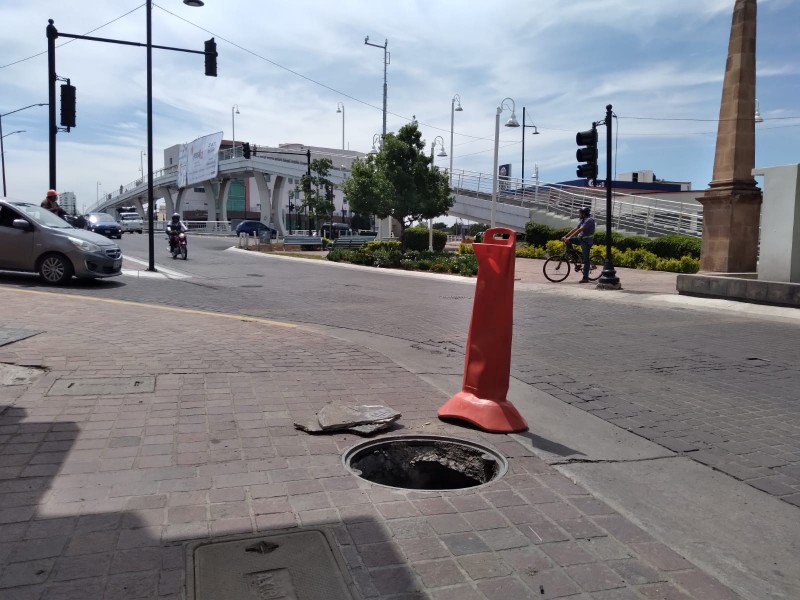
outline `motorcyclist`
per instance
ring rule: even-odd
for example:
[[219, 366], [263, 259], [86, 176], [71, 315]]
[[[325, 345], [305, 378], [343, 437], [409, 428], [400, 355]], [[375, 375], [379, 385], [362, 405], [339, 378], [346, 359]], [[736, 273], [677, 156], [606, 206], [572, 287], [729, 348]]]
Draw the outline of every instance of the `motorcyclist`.
[[170, 221], [166, 225], [166, 231], [168, 235], [169, 243], [169, 251], [173, 250], [177, 241], [177, 234], [188, 232], [188, 227], [181, 221], [179, 213], [174, 213]]

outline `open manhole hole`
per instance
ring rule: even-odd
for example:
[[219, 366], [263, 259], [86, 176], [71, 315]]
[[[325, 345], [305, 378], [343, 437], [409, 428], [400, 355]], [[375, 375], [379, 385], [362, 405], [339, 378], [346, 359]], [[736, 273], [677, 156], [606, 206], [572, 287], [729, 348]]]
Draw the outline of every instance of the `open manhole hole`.
[[356, 475], [373, 483], [398, 488], [421, 490], [454, 490], [481, 486], [499, 478], [507, 471], [508, 465], [504, 457], [494, 449], [474, 442], [437, 436], [410, 436], [384, 438], [359, 444], [346, 451], [343, 457], [344, 466]]

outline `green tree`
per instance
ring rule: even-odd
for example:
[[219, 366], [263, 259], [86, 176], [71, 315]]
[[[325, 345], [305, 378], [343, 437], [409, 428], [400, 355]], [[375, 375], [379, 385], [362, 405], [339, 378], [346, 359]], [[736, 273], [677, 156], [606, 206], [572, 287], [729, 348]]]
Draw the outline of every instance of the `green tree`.
[[325, 158], [311, 160], [310, 167], [311, 174], [303, 175], [295, 189], [297, 198], [302, 191], [302, 201], [299, 206], [306, 209], [310, 217], [314, 218], [318, 215], [330, 215], [332, 223], [334, 208], [333, 195], [334, 183], [328, 178], [332, 167], [332, 160]]
[[350, 177], [343, 183], [343, 190], [354, 213], [373, 214], [380, 218], [392, 217], [400, 223], [403, 230], [416, 221], [435, 218], [446, 214], [453, 204], [454, 199], [450, 194], [447, 175], [432, 167], [432, 159], [424, 154], [425, 145], [415, 122], [402, 127], [397, 134], [387, 134], [380, 152], [353, 163]]

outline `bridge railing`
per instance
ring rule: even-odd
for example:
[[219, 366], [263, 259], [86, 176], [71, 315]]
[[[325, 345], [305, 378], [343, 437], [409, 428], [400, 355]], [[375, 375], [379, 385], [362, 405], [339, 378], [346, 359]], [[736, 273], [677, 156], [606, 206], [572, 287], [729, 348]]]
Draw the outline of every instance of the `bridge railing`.
[[[676, 200], [618, 192], [614, 192], [612, 198], [612, 227], [652, 237], [672, 233], [678, 233], [698, 237], [702, 236], [702, 207], [695, 200]], [[547, 183], [533, 184], [518, 179], [509, 178], [498, 181], [497, 203], [526, 207], [531, 210], [539, 210], [577, 219], [579, 209], [588, 206], [598, 222], [606, 220], [606, 192], [604, 188], [590, 188]], [[491, 175], [466, 171], [454, 171], [452, 175], [453, 193], [491, 201], [493, 180]]]
[[[125, 185], [120, 186], [121, 189], [115, 189], [114, 191], [104, 194], [102, 198], [90, 207], [86, 212], [95, 212], [101, 207], [121, 196], [135, 190], [147, 182], [147, 175], [146, 172], [143, 176]], [[170, 176], [175, 177], [177, 174], [177, 164], [153, 171], [153, 182], [165, 176]]]

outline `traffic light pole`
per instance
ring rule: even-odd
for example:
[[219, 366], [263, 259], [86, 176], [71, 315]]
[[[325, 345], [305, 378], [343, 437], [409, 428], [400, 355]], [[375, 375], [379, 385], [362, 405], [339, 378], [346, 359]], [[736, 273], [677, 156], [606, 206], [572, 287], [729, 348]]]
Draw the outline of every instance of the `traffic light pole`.
[[148, 246], [149, 256], [148, 271], [156, 271], [154, 261], [154, 193], [152, 177], [153, 171], [152, 93], [152, 48], [199, 54], [205, 55], [205, 68], [207, 76], [216, 76], [216, 45], [213, 38], [205, 42], [205, 50], [201, 51], [152, 44], [152, 0], [147, 0], [145, 4], [146, 8], [146, 43], [135, 42], [90, 36], [62, 33], [55, 28], [53, 19], [49, 19], [46, 31], [48, 42], [48, 66], [50, 117], [49, 148], [50, 189], [56, 189], [56, 134], [59, 129], [55, 123], [55, 81], [58, 79], [55, 72], [55, 39], [61, 37], [133, 46], [146, 47], [147, 95], [147, 144], [148, 166], [148, 223], [149, 227]]
[[606, 193], [606, 254], [603, 271], [597, 285], [597, 289], [606, 289], [617, 290], [621, 289], [620, 281], [616, 274], [611, 254], [612, 236], [611, 228], [612, 220], [612, 195], [613, 197], [612, 181], [612, 105], [606, 105], [606, 113], [605, 122], [607, 134], [606, 143], [606, 179], [605, 183]]

